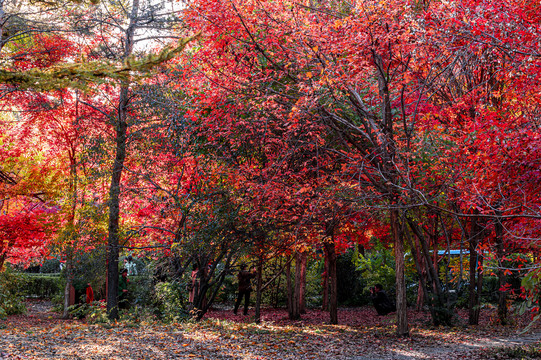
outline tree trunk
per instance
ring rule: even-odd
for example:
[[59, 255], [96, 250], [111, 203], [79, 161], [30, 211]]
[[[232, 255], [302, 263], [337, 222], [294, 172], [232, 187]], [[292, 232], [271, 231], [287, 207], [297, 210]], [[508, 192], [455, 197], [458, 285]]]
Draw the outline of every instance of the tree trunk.
[[418, 292], [416, 306], [417, 304], [417, 311], [421, 311], [423, 307], [424, 301], [428, 304], [433, 318], [435, 317], [433, 313], [433, 307], [428, 299], [428, 295], [426, 291], [426, 271], [423, 259], [419, 250], [420, 246], [418, 244], [414, 244], [411, 238], [411, 235], [409, 231], [405, 231], [405, 236], [409, 244], [413, 257], [417, 272], [418, 272], [419, 278]]
[[[109, 194], [109, 209], [107, 269], [107, 315], [110, 320], [118, 319], [119, 315], [118, 310], [118, 283], [119, 271], [118, 267], [119, 253], [119, 231], [120, 209], [120, 195], [121, 179], [126, 153], [128, 123], [127, 118], [128, 105], [130, 100], [129, 95], [129, 85], [125, 84], [121, 86], [117, 112], [117, 119], [115, 123], [115, 135], [116, 151], [112, 172]], [[123, 60], [129, 57], [133, 51], [135, 30], [137, 25], [137, 16], [139, 12], [139, 0], [134, 0], [132, 4], [132, 8], [129, 20], [129, 25], [126, 31], [123, 40], [125, 46], [124, 53], [122, 57]]]
[[444, 298], [441, 283], [436, 269], [437, 265], [434, 262], [434, 258], [430, 255], [430, 251], [428, 242], [417, 224], [409, 218], [407, 220], [418, 241], [421, 253], [424, 257], [424, 263], [426, 266], [426, 274], [428, 283], [430, 284], [433, 292], [432, 298], [429, 298], [433, 323], [436, 327], [442, 323], [450, 325], [452, 321], [452, 317]]
[[295, 319], [300, 319], [302, 313], [306, 313], [305, 309], [304, 298], [305, 285], [306, 267], [306, 252], [297, 252], [295, 256], [295, 280], [294, 293], [293, 300], [295, 304], [293, 307], [293, 315]]
[[72, 263], [71, 254], [68, 254], [66, 261], [66, 285], [64, 291], [64, 301], [63, 308], [62, 319], [67, 319], [69, 318], [69, 314], [68, 307], [70, 306], [69, 301], [70, 303], [70, 289], [72, 285], [73, 281], [73, 267]]
[[256, 295], [255, 318], [255, 323], [259, 324], [261, 320], [261, 309], [262, 294], [262, 290], [263, 282], [262, 284], [263, 262], [263, 257], [264, 256], [260, 255], [257, 270], [257, 276]]
[[507, 293], [504, 289], [507, 282], [504, 267], [503, 260], [505, 253], [503, 238], [503, 227], [500, 216], [501, 216], [501, 212], [499, 211], [495, 214], [498, 216], [495, 220], [495, 231], [496, 251], [499, 265], [498, 268], [499, 292], [498, 293], [498, 316], [501, 324], [506, 326], [507, 322]]
[[119, 271], [118, 267], [119, 253], [119, 243], [120, 197], [121, 176], [126, 155], [127, 126], [126, 111], [128, 100], [128, 87], [122, 87], [119, 103], [118, 116], [118, 122], [116, 128], [116, 152], [115, 161], [113, 167], [109, 196], [108, 256], [108, 260], [107, 277], [108, 281], [107, 302], [107, 313], [110, 320], [118, 319], [118, 283]]
[[299, 302], [299, 313], [302, 314], [306, 314], [306, 301], [305, 297], [306, 289], [306, 282], [307, 260], [307, 254], [304, 250], [300, 255], [301, 255], [300, 269], [300, 276], [299, 283], [300, 281]]
[[287, 303], [288, 313], [289, 319], [294, 319], [295, 312], [294, 305], [295, 307], [294, 296], [294, 291], [292, 282], [291, 277], [291, 262], [288, 262], [286, 268], [286, 273], [287, 295]]
[[400, 232], [399, 215], [397, 209], [391, 209], [391, 216], [390, 220], [391, 224], [391, 230], [394, 242], [395, 263], [396, 281], [396, 297], [397, 335], [401, 337], [405, 337], [409, 336], [409, 328], [407, 316], [406, 285], [405, 287], [405, 265], [404, 256], [405, 256], [403, 240]]
[[329, 306], [330, 324], [338, 324], [337, 309], [337, 271], [336, 266], [337, 258], [335, 249], [334, 234], [334, 230], [330, 239], [324, 242], [325, 254], [328, 259], [328, 272], [329, 286]]
[[[69, 151], [70, 167], [70, 187], [71, 203], [69, 217], [67, 226], [69, 230], [68, 247], [66, 251], [66, 286], [64, 292], [64, 304], [62, 318], [67, 320], [69, 317], [68, 307], [70, 306], [70, 291], [73, 281], [73, 270], [74, 250], [76, 246], [75, 242], [77, 241], [78, 237], [75, 228], [75, 222], [77, 206], [78, 179], [77, 174], [77, 161], [75, 157], [76, 150], [73, 148]], [[78, 107], [76, 107], [76, 111], [78, 111]]]
[[328, 311], [329, 307], [329, 264], [328, 257], [325, 252], [324, 263], [323, 277], [322, 284], [322, 288], [323, 292], [322, 297], [322, 310], [324, 311]]
[[470, 272], [469, 297], [469, 325], [478, 325], [480, 313], [480, 298], [482, 287], [482, 281], [481, 266], [482, 258], [478, 256], [477, 248], [482, 229], [479, 225], [477, 216], [471, 219], [471, 229], [469, 241], [470, 261], [470, 266], [469, 264]]

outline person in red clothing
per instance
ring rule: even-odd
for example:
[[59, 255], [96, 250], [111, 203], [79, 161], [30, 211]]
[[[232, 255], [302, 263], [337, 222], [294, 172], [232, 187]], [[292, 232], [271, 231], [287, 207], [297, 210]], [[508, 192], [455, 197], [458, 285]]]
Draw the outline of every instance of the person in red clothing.
[[91, 304], [94, 300], [94, 295], [93, 290], [90, 283], [87, 284], [86, 293], [86, 302], [87, 304]]

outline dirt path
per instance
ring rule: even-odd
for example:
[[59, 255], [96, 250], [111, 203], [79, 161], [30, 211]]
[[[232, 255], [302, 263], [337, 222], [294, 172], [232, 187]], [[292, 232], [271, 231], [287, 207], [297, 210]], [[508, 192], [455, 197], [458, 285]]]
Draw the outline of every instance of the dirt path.
[[[541, 332], [537, 332], [529, 334], [507, 338], [499, 336], [480, 338], [449, 344], [443, 342], [437, 345], [406, 349], [398, 347], [392, 348], [388, 348], [386, 353], [380, 354], [375, 353], [368, 356], [360, 356], [352, 358], [355, 360], [385, 360], [389, 359], [398, 360], [421, 359], [487, 359], [486, 350], [508, 347], [509, 348], [532, 344], [539, 344], [541, 340]], [[518, 358], [522, 360], [527, 358]]]
[[234, 316], [230, 310], [221, 310], [210, 312], [207, 320], [197, 323], [181, 323], [166, 325], [148, 322], [91, 325], [77, 320], [63, 320], [53, 311], [49, 302], [28, 302], [28, 314], [20, 316], [12, 316], [0, 323], [0, 360], [29, 359], [210, 359], [244, 359], [248, 360], [295, 359], [405, 360], [412, 359], [487, 359], [486, 349], [491, 348], [537, 343], [541, 342], [541, 330], [537, 329], [532, 333], [518, 336], [515, 329], [490, 325], [490, 313], [484, 314], [483, 323], [480, 327], [432, 328], [427, 324], [427, 314], [411, 312], [410, 317], [412, 337], [400, 340], [394, 336], [394, 316], [376, 317], [372, 308], [350, 309], [340, 309], [339, 316], [340, 325], [325, 325], [328, 315], [318, 310], [310, 310], [301, 321], [293, 322], [288, 320], [284, 310], [265, 310], [262, 323], [258, 325], [253, 324], [250, 316]]

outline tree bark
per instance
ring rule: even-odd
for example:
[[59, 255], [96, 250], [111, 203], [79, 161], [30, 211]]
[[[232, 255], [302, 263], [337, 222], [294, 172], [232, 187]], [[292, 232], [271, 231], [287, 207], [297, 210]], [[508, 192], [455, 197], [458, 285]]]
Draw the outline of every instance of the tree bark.
[[333, 233], [330, 238], [326, 241], [324, 243], [325, 252], [328, 259], [328, 264], [329, 294], [329, 306], [330, 324], [338, 324], [337, 309], [337, 271], [336, 266], [337, 258], [335, 249], [334, 232]]
[[70, 305], [70, 289], [72, 285], [73, 281], [73, 267], [72, 263], [71, 254], [67, 254], [66, 265], [66, 284], [64, 290], [63, 308], [62, 319], [69, 319], [69, 313], [68, 309]]
[[306, 300], [305, 296], [306, 290], [306, 282], [307, 260], [307, 255], [306, 251], [302, 251], [300, 255], [301, 255], [300, 268], [300, 276], [299, 283], [300, 281], [299, 302], [299, 314], [306, 314]]
[[108, 238], [108, 259], [107, 277], [108, 281], [107, 302], [107, 313], [110, 320], [118, 319], [119, 315], [118, 310], [118, 283], [119, 271], [118, 267], [119, 255], [119, 231], [120, 209], [120, 195], [121, 177], [126, 154], [127, 128], [127, 120], [128, 88], [124, 86], [121, 89], [118, 111], [118, 117], [116, 129], [116, 154], [112, 172], [109, 196], [109, 215]]
[[323, 277], [322, 286], [323, 293], [322, 296], [322, 310], [324, 311], [328, 311], [329, 307], [329, 264], [328, 257], [325, 252], [324, 263]]
[[507, 293], [504, 289], [507, 282], [504, 267], [503, 260], [505, 256], [505, 253], [503, 237], [503, 227], [500, 216], [501, 216], [501, 212], [499, 210], [496, 214], [497, 216], [495, 220], [495, 232], [496, 250], [498, 261], [498, 278], [499, 282], [498, 303], [498, 316], [501, 324], [506, 326], [507, 322]]
[[482, 276], [481, 269], [482, 257], [479, 257], [477, 249], [482, 230], [479, 224], [479, 219], [475, 216], [471, 221], [471, 228], [469, 241], [470, 261], [469, 267], [470, 271], [469, 298], [469, 325], [479, 325], [480, 307], [480, 298], [482, 287]]
[[[127, 112], [130, 99], [129, 96], [129, 86], [126, 84], [121, 86], [115, 125], [115, 158], [113, 166], [109, 194], [109, 214], [107, 258], [108, 262], [107, 267], [107, 315], [110, 320], [114, 320], [119, 318], [118, 299], [118, 283], [119, 271], [118, 267], [119, 253], [119, 231], [120, 209], [120, 196], [121, 178], [126, 156], [127, 136], [128, 123], [127, 118]], [[123, 40], [125, 47], [124, 53], [122, 59], [128, 58], [133, 52], [135, 29], [137, 25], [137, 17], [139, 10], [139, 0], [134, 0], [132, 4], [132, 8], [129, 21], [130, 21]]]
[[405, 254], [404, 249], [403, 239], [400, 233], [399, 214], [397, 209], [392, 208], [390, 217], [391, 223], [391, 230], [394, 242], [395, 267], [396, 279], [396, 297], [397, 335], [401, 337], [405, 337], [409, 336], [409, 328], [407, 316], [406, 285], [405, 287], [405, 263], [404, 258]]
[[260, 254], [259, 258], [257, 270], [257, 280], [256, 295], [255, 318], [255, 323], [259, 324], [261, 320], [261, 310], [262, 292], [263, 280], [262, 282], [263, 264], [263, 256], [261, 255]]
[[294, 299], [294, 291], [292, 282], [291, 277], [291, 262], [288, 262], [286, 268], [286, 274], [287, 296], [287, 303], [288, 313], [289, 319], [294, 320], [294, 316], [295, 312], [294, 308], [295, 304]]
[[[62, 318], [65, 319], [69, 318], [69, 314], [68, 309], [70, 301], [70, 291], [73, 281], [73, 271], [74, 251], [78, 237], [75, 229], [78, 192], [77, 160], [76, 157], [76, 147], [71, 142], [71, 147], [68, 153], [70, 161], [70, 201], [71, 201], [67, 227], [69, 231], [68, 246], [66, 252], [66, 284], [64, 292], [64, 304]], [[76, 118], [78, 118], [78, 102], [76, 105]]]

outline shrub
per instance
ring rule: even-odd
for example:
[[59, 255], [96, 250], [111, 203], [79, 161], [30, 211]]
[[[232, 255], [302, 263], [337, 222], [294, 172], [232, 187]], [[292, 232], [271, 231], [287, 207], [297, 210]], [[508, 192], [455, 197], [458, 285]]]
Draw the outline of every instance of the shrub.
[[366, 285], [361, 276], [361, 271], [356, 268], [355, 262], [359, 255], [356, 250], [350, 249], [347, 252], [337, 257], [337, 274], [338, 300], [339, 304], [346, 306], [358, 306], [367, 304], [370, 298], [363, 295], [363, 290]]
[[182, 314], [181, 310], [185, 307], [183, 303], [183, 299], [185, 296], [183, 288], [179, 284], [178, 282], [162, 282], [156, 284], [154, 291], [155, 307], [156, 309], [155, 314], [161, 319], [165, 321], [178, 321], [180, 317], [186, 317], [181, 315]]
[[395, 279], [394, 258], [392, 253], [389, 249], [381, 248], [366, 254], [365, 256], [359, 254], [355, 263], [357, 267], [357, 270], [361, 272], [365, 282], [365, 291], [377, 284], [382, 284], [383, 288], [390, 294], [395, 285]]
[[0, 273], [0, 318], [4, 318], [9, 315], [24, 313], [26, 309], [22, 295], [19, 290], [24, 288], [24, 283], [25, 277], [21, 274], [17, 274], [8, 269], [5, 271]]
[[64, 280], [60, 276], [35, 274], [26, 274], [24, 281], [24, 289], [21, 294], [28, 297], [34, 297], [51, 299], [59, 294], [62, 294], [64, 289]]
[[104, 323], [108, 321], [106, 310], [106, 305], [105, 301], [95, 301], [90, 304], [85, 303], [81, 304], [76, 304], [69, 307], [68, 310], [71, 315], [76, 318], [81, 319], [85, 318], [88, 323]]
[[44, 261], [40, 269], [40, 273], [59, 273], [61, 270], [60, 265], [60, 261], [57, 259], [49, 259]]

